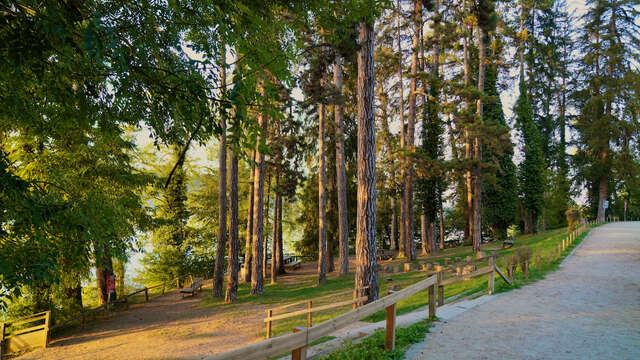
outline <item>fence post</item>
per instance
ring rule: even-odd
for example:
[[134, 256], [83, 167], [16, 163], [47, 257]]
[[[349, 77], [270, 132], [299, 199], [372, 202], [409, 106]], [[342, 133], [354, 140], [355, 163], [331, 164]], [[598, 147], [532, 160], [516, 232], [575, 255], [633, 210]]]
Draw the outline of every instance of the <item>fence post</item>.
[[562, 250], [561, 249], [561, 244], [558, 244], [558, 250], [557, 248], [558, 252], [558, 258], [560, 258]]
[[312, 300], [308, 300], [307, 305], [307, 311], [308, 309], [307, 318], [307, 326], [308, 328], [312, 327], [312, 315], [311, 311], [312, 307]]
[[[385, 345], [385, 349], [390, 351], [395, 349], [395, 337], [396, 315], [396, 304], [394, 303], [387, 307], [386, 308], [386, 330]], [[389, 290], [387, 294], [393, 294], [395, 291]]]
[[491, 267], [491, 271], [489, 272], [488, 285], [488, 294], [493, 296], [494, 292], [494, 288], [495, 268], [495, 254], [491, 254], [489, 260], [489, 266]]
[[404, 263], [404, 272], [408, 272], [411, 271], [411, 263]]
[[177, 278], [176, 279], [176, 288], [178, 288], [179, 290], [180, 286], [180, 281], [179, 277]]
[[354, 302], [352, 306], [352, 309], [356, 309], [357, 307], [357, 305], [355, 301], [357, 297], [357, 291], [358, 290], [354, 289], [353, 294], [353, 298]]
[[45, 322], [44, 327], [45, 325], [45, 341], [43, 347], [44, 348], [48, 347], [50, 329], [51, 319], [51, 311], [47, 311], [46, 313]]
[[524, 267], [523, 271], [525, 279], [528, 279], [529, 271], [529, 262], [530, 261], [526, 260], [524, 262]]
[[[292, 351], [292, 357], [291, 355], [292, 360], [306, 360], [307, 356], [307, 346], [303, 346]], [[300, 332], [305, 330], [305, 328], [303, 327], [295, 327], [293, 330], [294, 333]]]
[[146, 286], [144, 290], [145, 294], [145, 302], [148, 302], [149, 300], [149, 296], [148, 289]]
[[269, 319], [267, 322], [266, 337], [268, 340], [271, 336], [271, 333], [272, 323], [270, 319], [271, 319], [273, 312], [273, 310], [272, 309], [268, 309], [267, 312], [267, 318]]
[[438, 291], [438, 305], [443, 307], [444, 303], [444, 286], [440, 285], [444, 279], [444, 273], [442, 270], [437, 273]]

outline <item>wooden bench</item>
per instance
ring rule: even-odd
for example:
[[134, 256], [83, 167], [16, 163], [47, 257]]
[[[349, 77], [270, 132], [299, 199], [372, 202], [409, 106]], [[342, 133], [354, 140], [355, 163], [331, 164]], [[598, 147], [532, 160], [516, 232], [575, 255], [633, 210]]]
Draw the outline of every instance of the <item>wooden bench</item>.
[[301, 264], [302, 263], [298, 260], [295, 260], [285, 264], [285, 269], [290, 270], [294, 270], [300, 268]]
[[394, 251], [393, 250], [389, 250], [379, 249], [376, 254], [377, 260], [381, 261], [393, 259], [394, 255]]
[[181, 295], [182, 293], [182, 298], [184, 298], [186, 293], [187, 294], [191, 294], [191, 296], [195, 296], [196, 295], [198, 291], [200, 291], [202, 286], [203, 278], [199, 277], [201, 278], [196, 278], [189, 287], [182, 288], [180, 291]]

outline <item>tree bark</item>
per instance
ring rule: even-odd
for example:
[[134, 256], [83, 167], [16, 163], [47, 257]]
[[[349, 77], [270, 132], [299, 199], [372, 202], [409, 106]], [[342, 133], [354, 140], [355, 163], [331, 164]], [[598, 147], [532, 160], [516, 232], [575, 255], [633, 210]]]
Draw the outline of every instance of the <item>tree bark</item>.
[[422, 254], [427, 256], [429, 252], [428, 239], [426, 224], [427, 223], [426, 218], [426, 216], [423, 208], [422, 211], [420, 218], [421, 222], [421, 232]]
[[247, 212], [248, 212], [247, 219], [247, 227], [245, 245], [245, 252], [243, 274], [244, 279], [245, 283], [251, 283], [251, 266], [253, 230], [253, 220], [254, 198], [254, 190], [255, 172], [255, 168], [254, 163], [256, 159], [256, 153], [255, 149], [252, 153], [251, 173], [250, 178], [249, 205]]
[[[419, 37], [422, 25], [422, 1], [414, 0], [414, 6], [413, 21], [414, 29], [411, 70], [412, 74], [409, 98], [409, 111], [407, 125], [405, 149], [411, 153], [414, 149], [414, 132], [416, 113], [417, 89], [417, 79], [415, 75], [418, 73]], [[404, 192], [403, 196], [404, 202], [405, 254], [406, 257], [411, 260], [415, 259], [415, 246], [413, 240], [413, 190], [412, 186], [413, 170], [413, 163], [409, 157], [405, 157], [404, 178]]]
[[439, 195], [439, 245], [439, 249], [442, 250], [444, 249], [444, 240], [445, 236], [444, 232], [444, 226], [443, 207], [442, 196], [439, 191], [438, 197]]
[[228, 280], [225, 298], [225, 302], [228, 303], [235, 301], [237, 297], [239, 262], [238, 264], [239, 250], [239, 239], [238, 235], [239, 231], [238, 214], [238, 160], [233, 150], [229, 150], [229, 155], [229, 229], [229, 236], [228, 275]]
[[[321, 103], [318, 106], [318, 202], [319, 206], [318, 225], [318, 244], [319, 248], [318, 255], [318, 283], [322, 284], [326, 282], [327, 262], [327, 246], [326, 223], [326, 166], [324, 138], [325, 136], [325, 105]], [[324, 74], [321, 80], [321, 86], [324, 86]]]
[[263, 250], [264, 248], [263, 255], [263, 275], [265, 276], [268, 274], [267, 269], [268, 263], [267, 259], [268, 259], [267, 255], [268, 251], [268, 240], [269, 218], [270, 199], [271, 183], [272, 178], [271, 175], [268, 176], [267, 187], [265, 206], [265, 214], [264, 219], [265, 224], [264, 227]]
[[[218, 201], [219, 207], [218, 230], [218, 239], [216, 251], [216, 258], [214, 270], [212, 296], [215, 297], [223, 297], [224, 260], [226, 247], [227, 221], [227, 210], [226, 187], [227, 176], [226, 171], [227, 162], [226, 155], [226, 121], [225, 116], [221, 116], [221, 131], [219, 149], [219, 192]], [[221, 68], [221, 81], [224, 93], [226, 87], [226, 71], [224, 65]]]
[[[467, 222], [466, 226], [468, 230], [464, 233], [469, 237], [464, 240], [471, 242], [473, 241], [473, 235], [474, 231], [473, 226], [473, 194], [472, 181], [471, 164], [473, 149], [471, 135], [467, 124], [467, 127], [464, 132], [465, 134], [465, 159], [467, 160], [466, 183], [466, 188]], [[470, 71], [470, 67], [468, 43], [468, 34], [465, 34], [463, 41], [464, 75], [464, 82], [465, 88], [469, 86]], [[465, 111], [469, 108], [469, 101], [467, 98], [464, 104]], [[464, 1], [462, 6], [466, 7], [466, 1]], [[467, 32], [471, 32], [466, 25]]]
[[282, 220], [283, 216], [283, 199], [280, 195], [278, 206], [278, 247], [278, 256], [277, 260], [278, 272], [280, 275], [285, 273], [284, 259], [283, 238], [282, 236], [283, 230], [283, 224]]
[[[343, 275], [348, 273], [349, 258], [348, 215], [346, 187], [346, 175], [344, 153], [343, 126], [343, 110], [341, 104], [336, 104], [334, 110], [335, 120], [336, 154], [336, 174], [338, 210], [339, 266], [339, 275]], [[334, 84], [338, 92], [342, 95], [342, 58], [338, 56], [334, 69]]]
[[[398, 71], [399, 81], [399, 93], [400, 93], [398, 114], [399, 116], [401, 133], [400, 140], [400, 148], [403, 149], [405, 148], [406, 133], [404, 115], [404, 99], [403, 76], [403, 59], [402, 44], [400, 34], [400, 11], [401, 9], [400, 0], [396, 0], [396, 30], [397, 42], [399, 57]], [[400, 214], [399, 245], [399, 250], [398, 257], [404, 257], [405, 255], [406, 242], [405, 227], [406, 220], [405, 207], [406, 207], [404, 195], [401, 198]], [[404, 182], [403, 184], [403, 195], [404, 193]]]
[[376, 257], [376, 186], [375, 137], [374, 90], [374, 45], [373, 24], [362, 22], [359, 26], [358, 79], [357, 85], [358, 123], [358, 142], [357, 146], [358, 164], [357, 216], [356, 243], [356, 265], [355, 285], [356, 289], [367, 287], [358, 291], [358, 295], [368, 297], [366, 302], [371, 302], [378, 299], [378, 283]]
[[[481, 145], [481, 137], [476, 133], [474, 141], [474, 158], [475, 162], [474, 171], [474, 194], [473, 198], [474, 202], [473, 211], [473, 247], [474, 253], [478, 253], [481, 249], [482, 232], [481, 227], [482, 172], [480, 164], [482, 160]], [[485, 66], [485, 42], [487, 34], [480, 28], [478, 28], [479, 39], [478, 40], [479, 53], [478, 78], [478, 83], [477, 87], [480, 94], [483, 94], [484, 90]], [[483, 102], [482, 95], [478, 98], [476, 106], [477, 116], [476, 122], [482, 122], [483, 114]]]
[[270, 269], [271, 281], [272, 284], [276, 282], [277, 272], [277, 264], [278, 242], [277, 240], [278, 236], [278, 226], [279, 228], [278, 220], [279, 212], [278, 204], [280, 196], [277, 191], [279, 184], [279, 175], [276, 169], [275, 179], [276, 183], [274, 191], [275, 195], [274, 204], [274, 209], [272, 235], [271, 265]]
[[[108, 255], [106, 245], [103, 249], [102, 255], [100, 255], [100, 261], [96, 261], [99, 263], [96, 267], [96, 275], [98, 294], [99, 300], [101, 305], [106, 304], [108, 300], [107, 285], [107, 281], [108, 277], [114, 275], [113, 269], [112, 258]], [[111, 300], [113, 301], [118, 297], [115, 293]]]
[[391, 199], [392, 214], [391, 221], [390, 248], [392, 250], [396, 250], [398, 249], [397, 242], [396, 233], [397, 235], [397, 215], [395, 202], [395, 198], [393, 196]]
[[[257, 163], [254, 181], [254, 204], [253, 215], [254, 215], [252, 236], [253, 248], [252, 254], [253, 260], [251, 266], [252, 270], [251, 289], [251, 295], [264, 294], [264, 284], [262, 263], [263, 259], [263, 251], [264, 201], [265, 163], [264, 154], [260, 152], [260, 143], [266, 141], [267, 123], [268, 123], [265, 109], [258, 115], [258, 123], [261, 129], [261, 133], [256, 144], [256, 159]], [[260, 90], [264, 98], [266, 95], [264, 89], [261, 85]]]

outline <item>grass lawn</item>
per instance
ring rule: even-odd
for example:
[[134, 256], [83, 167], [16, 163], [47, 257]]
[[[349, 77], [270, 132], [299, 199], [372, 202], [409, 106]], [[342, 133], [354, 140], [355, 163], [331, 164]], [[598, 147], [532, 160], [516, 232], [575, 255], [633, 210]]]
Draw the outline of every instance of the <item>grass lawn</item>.
[[[238, 301], [233, 304], [226, 304], [220, 299], [208, 297], [202, 300], [199, 305], [203, 307], [223, 307], [232, 313], [236, 305], [246, 303], [262, 304], [265, 308], [275, 308], [286, 304], [351, 290], [354, 286], [354, 276], [352, 273], [338, 278], [335, 274], [329, 274], [327, 283], [321, 286], [316, 285], [317, 275], [296, 276], [295, 281], [284, 281], [273, 284], [266, 283], [264, 296], [250, 296], [250, 284], [240, 284], [238, 292]], [[513, 247], [509, 249], [500, 249], [501, 244], [483, 244], [483, 250], [498, 254], [497, 263], [506, 275], [503, 263], [504, 256], [511, 254], [517, 249], [525, 246], [532, 249], [533, 254], [540, 253], [545, 254], [557, 246], [558, 242], [567, 237], [567, 229], [557, 229], [534, 235], [521, 236], [517, 238]], [[395, 284], [403, 288], [424, 278], [426, 272], [414, 270], [406, 273], [383, 273], [379, 274], [380, 295], [384, 296]], [[487, 289], [487, 275], [475, 278], [457, 282], [445, 287], [445, 298], [461, 294], [471, 294]], [[473, 253], [470, 245], [443, 250], [434, 257], [419, 256], [415, 263], [426, 262], [444, 264], [444, 259], [449, 257], [452, 262], [455, 257], [465, 258]], [[306, 326], [307, 318], [306, 314], [295, 317], [273, 321], [272, 337], [289, 332], [296, 326]], [[398, 316], [429, 304], [426, 291], [414, 295], [398, 303], [397, 311]], [[351, 305], [313, 313], [313, 323], [317, 324], [337, 316], [351, 309]], [[558, 264], [545, 264], [541, 270], [531, 266], [529, 281], [534, 281], [544, 273], [556, 268]], [[352, 294], [314, 300], [313, 307], [351, 299]], [[379, 312], [368, 317], [363, 321], [376, 322], [384, 319], [384, 312]], [[305, 303], [274, 313], [276, 315], [306, 308]], [[496, 291], [505, 291], [510, 288], [498, 277], [496, 281]], [[403, 263], [402, 259], [381, 263], [385, 265], [398, 265]], [[265, 336], [266, 327], [258, 330], [256, 336]], [[477, 264], [478, 268], [488, 265], [486, 262]], [[518, 281], [517, 286], [525, 282]], [[520, 274], [516, 270], [516, 277]]]

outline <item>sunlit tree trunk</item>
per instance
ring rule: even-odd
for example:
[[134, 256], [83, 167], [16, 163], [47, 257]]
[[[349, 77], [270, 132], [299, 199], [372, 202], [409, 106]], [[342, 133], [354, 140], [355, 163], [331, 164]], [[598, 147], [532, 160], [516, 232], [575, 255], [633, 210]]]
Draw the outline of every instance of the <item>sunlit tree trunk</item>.
[[359, 38], [357, 96], [358, 113], [357, 172], [358, 180], [357, 201], [356, 240], [356, 263], [355, 286], [358, 290], [357, 295], [362, 296], [367, 296], [366, 302], [378, 300], [378, 283], [376, 257], [376, 186], [375, 133], [374, 94], [374, 45], [373, 24], [362, 22], [359, 26]]
[[[264, 214], [264, 188], [266, 167], [265, 166], [264, 154], [260, 152], [260, 143], [266, 140], [267, 124], [267, 119], [266, 110], [262, 110], [259, 114], [258, 119], [258, 124], [262, 132], [258, 139], [256, 146], [256, 167], [254, 181], [254, 204], [253, 217], [254, 215], [252, 236], [253, 248], [252, 254], [253, 260], [251, 266], [252, 271], [251, 286], [251, 295], [264, 294], [264, 284], [262, 262], [263, 262]], [[260, 90], [264, 98], [266, 96], [264, 89], [261, 85]]]
[[[218, 230], [218, 239], [216, 251], [216, 256], [213, 280], [213, 284], [212, 297], [223, 297], [224, 260], [226, 247], [227, 221], [227, 210], [226, 183], [227, 179], [226, 168], [227, 164], [226, 155], [226, 121], [225, 116], [222, 116], [220, 121], [221, 129], [221, 134], [219, 140], [219, 188], [218, 201], [219, 207]], [[225, 66], [221, 66], [221, 82], [224, 90], [226, 87], [226, 73]]]
[[[101, 249], [102, 250], [97, 256], [96, 277], [98, 293], [98, 297], [101, 305], [107, 304], [108, 299], [107, 284], [107, 280], [110, 276], [114, 276], [112, 260], [107, 250], [107, 246], [102, 246]], [[118, 295], [113, 295], [112, 301], [116, 299]]]
[[[336, 104], [334, 109], [335, 121], [336, 160], [336, 177], [338, 210], [338, 230], [339, 252], [339, 275], [343, 275], [348, 273], [349, 257], [348, 218], [346, 183], [346, 176], [344, 152], [343, 127], [343, 110], [341, 104]], [[342, 58], [338, 56], [334, 69], [334, 84], [337, 90], [342, 94]]]
[[[327, 246], [326, 223], [326, 166], [324, 136], [325, 138], [325, 105], [321, 103], [318, 106], [318, 202], [319, 206], [318, 225], [318, 283], [322, 284], [326, 282], [327, 262]], [[321, 86], [324, 86], [324, 75], [321, 81]]]
[[250, 166], [251, 166], [250, 184], [249, 195], [249, 202], [247, 218], [247, 227], [245, 243], [245, 248], [244, 267], [243, 269], [244, 273], [243, 275], [245, 283], [251, 283], [251, 266], [253, 230], [253, 220], [254, 198], [255, 167], [253, 162], [255, 162], [256, 158], [256, 151], [254, 150], [251, 157], [252, 162]]
[[398, 249], [397, 242], [397, 212], [395, 203], [395, 199], [393, 196], [390, 201], [391, 201], [392, 214], [391, 221], [390, 246], [391, 250], [396, 250]]
[[[396, 0], [396, 36], [399, 58], [398, 68], [399, 84], [399, 103], [398, 114], [400, 122], [400, 146], [403, 150], [405, 146], [406, 134], [404, 115], [404, 99], [403, 76], [403, 60], [402, 43], [400, 34], [400, 15], [401, 7], [400, 0]], [[406, 219], [404, 194], [401, 198], [400, 215], [399, 244], [399, 249], [398, 256], [404, 258], [406, 245], [405, 227]], [[403, 183], [403, 194], [404, 192], [404, 181]]]
[[277, 265], [278, 243], [278, 229], [280, 225], [278, 222], [279, 215], [278, 211], [279, 211], [278, 203], [281, 196], [277, 193], [279, 184], [279, 174], [277, 169], [276, 171], [275, 177], [274, 202], [274, 213], [273, 217], [272, 238], [271, 264], [270, 271], [271, 279], [271, 283], [275, 283], [277, 274]]
[[280, 195], [278, 205], [278, 238], [277, 236], [278, 244], [278, 255], [277, 259], [278, 273], [283, 275], [285, 272], [284, 259], [283, 236], [282, 238], [283, 230], [283, 199]]
[[265, 276], [268, 274], [267, 269], [268, 263], [268, 259], [267, 255], [268, 251], [268, 238], [269, 220], [270, 198], [271, 186], [271, 182], [272, 176], [268, 175], [267, 187], [265, 205], [265, 213], [264, 220], [265, 224], [264, 226], [263, 249], [263, 275]]
[[[475, 162], [474, 171], [474, 194], [473, 198], [474, 202], [473, 207], [473, 247], [474, 253], [479, 252], [482, 238], [481, 221], [482, 205], [481, 201], [482, 197], [482, 170], [480, 164], [482, 160], [481, 147], [481, 137], [476, 133], [474, 141], [474, 158]], [[482, 94], [484, 92], [485, 62], [486, 33], [482, 29], [478, 28], [478, 43], [479, 59], [478, 72], [478, 92]], [[479, 97], [476, 105], [477, 117], [476, 121], [481, 122], [483, 117], [483, 104], [482, 97]]]
[[238, 264], [239, 250], [239, 239], [238, 235], [239, 231], [238, 216], [238, 160], [233, 150], [229, 150], [229, 155], [229, 241], [228, 270], [227, 268], [228, 280], [225, 298], [225, 302], [229, 303], [235, 301], [237, 295], [239, 262]]

